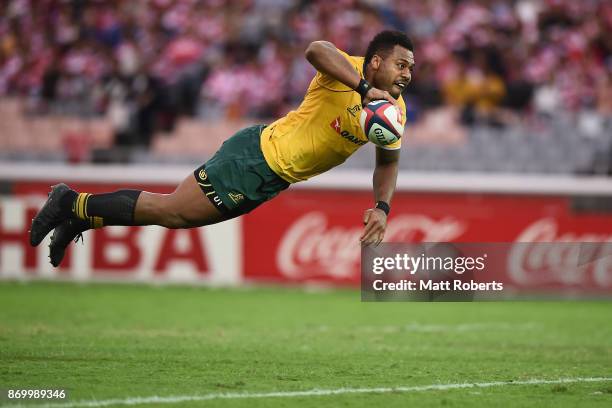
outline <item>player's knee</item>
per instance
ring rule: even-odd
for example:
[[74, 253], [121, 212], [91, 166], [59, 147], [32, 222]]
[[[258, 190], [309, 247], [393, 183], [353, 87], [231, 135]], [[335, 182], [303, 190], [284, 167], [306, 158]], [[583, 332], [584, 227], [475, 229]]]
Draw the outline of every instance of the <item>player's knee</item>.
[[162, 218], [163, 222], [162, 226], [174, 229], [192, 227], [191, 222], [180, 212], [173, 209], [167, 209], [164, 214]]
[[215, 212], [210, 214], [200, 208], [194, 208], [193, 203], [187, 202], [179, 196], [175, 193], [166, 195], [160, 195], [155, 203], [156, 224], [168, 228], [176, 229], [177, 228], [185, 228], [198, 227], [222, 220], [222, 216], [213, 208]]
[[152, 215], [154, 215], [155, 223], [166, 228], [184, 228], [190, 226], [190, 222], [184, 215], [176, 205], [175, 201], [171, 199], [170, 195], [158, 195], [155, 200], [152, 200], [147, 211]]

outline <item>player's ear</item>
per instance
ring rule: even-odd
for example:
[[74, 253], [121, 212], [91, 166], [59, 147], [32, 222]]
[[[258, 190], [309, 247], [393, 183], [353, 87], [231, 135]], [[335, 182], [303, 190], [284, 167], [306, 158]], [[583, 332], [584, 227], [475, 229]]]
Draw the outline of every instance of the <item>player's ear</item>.
[[370, 63], [371, 65], [374, 70], [378, 70], [382, 61], [382, 58], [378, 55], [376, 54], [375, 53], [370, 61]]

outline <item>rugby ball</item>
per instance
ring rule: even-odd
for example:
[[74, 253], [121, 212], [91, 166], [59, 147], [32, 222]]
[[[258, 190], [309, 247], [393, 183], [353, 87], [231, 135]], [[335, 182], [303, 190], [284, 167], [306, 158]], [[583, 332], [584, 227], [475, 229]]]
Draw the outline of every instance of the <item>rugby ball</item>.
[[396, 107], [386, 100], [377, 100], [369, 103], [363, 108], [360, 117], [360, 123], [363, 130], [368, 139], [375, 144], [380, 146], [384, 146], [392, 144], [398, 141], [402, 136], [404, 129], [402, 122], [402, 114]]

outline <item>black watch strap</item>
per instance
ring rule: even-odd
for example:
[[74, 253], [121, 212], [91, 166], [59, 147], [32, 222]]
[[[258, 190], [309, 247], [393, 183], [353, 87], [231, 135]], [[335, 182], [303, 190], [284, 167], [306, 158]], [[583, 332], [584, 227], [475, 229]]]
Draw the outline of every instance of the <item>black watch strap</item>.
[[390, 206], [387, 202], [383, 201], [377, 201], [376, 204], [375, 208], [380, 209], [388, 216], [390, 212]]
[[364, 80], [366, 79], [361, 79], [358, 85], [355, 89], [355, 91], [359, 93], [361, 96], [362, 100], [364, 99], [367, 93], [371, 88], [371, 86], [368, 81]]

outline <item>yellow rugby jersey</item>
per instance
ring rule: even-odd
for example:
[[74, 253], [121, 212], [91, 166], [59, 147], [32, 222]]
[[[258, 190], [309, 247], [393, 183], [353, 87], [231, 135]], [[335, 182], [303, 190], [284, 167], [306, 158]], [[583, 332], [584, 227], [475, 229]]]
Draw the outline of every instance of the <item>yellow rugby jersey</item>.
[[[282, 178], [291, 183], [305, 180], [322, 173], [342, 163], [360, 147], [369, 141], [361, 127], [359, 121], [362, 107], [360, 94], [324, 73], [318, 72], [310, 84], [302, 104], [295, 110], [266, 127], [261, 135], [261, 148], [266, 161], [272, 170]], [[343, 56], [351, 63], [362, 78], [364, 58], [352, 56], [340, 51]], [[402, 123], [405, 124], [406, 112], [405, 103], [400, 95], [399, 104], [402, 111]], [[383, 148], [391, 150], [400, 149], [401, 139], [395, 143]]]

